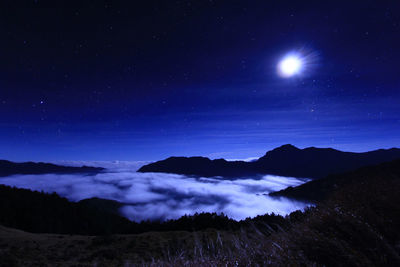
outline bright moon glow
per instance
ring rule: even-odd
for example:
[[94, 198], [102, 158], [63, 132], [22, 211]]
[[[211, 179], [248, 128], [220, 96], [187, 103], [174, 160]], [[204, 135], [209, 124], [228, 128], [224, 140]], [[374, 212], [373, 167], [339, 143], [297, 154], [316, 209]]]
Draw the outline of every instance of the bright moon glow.
[[302, 68], [302, 61], [299, 57], [291, 55], [286, 57], [282, 60], [279, 62], [278, 69], [280, 76], [285, 77], [290, 77], [300, 73], [300, 72]]

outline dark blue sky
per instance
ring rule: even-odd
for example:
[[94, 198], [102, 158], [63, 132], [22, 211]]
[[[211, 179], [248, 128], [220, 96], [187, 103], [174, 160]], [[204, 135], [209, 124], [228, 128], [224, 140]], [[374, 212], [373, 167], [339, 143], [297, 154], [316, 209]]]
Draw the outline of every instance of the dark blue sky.
[[[263, 155], [266, 150], [290, 142], [300, 147], [311, 146], [332, 147], [349, 151], [360, 151], [400, 146], [400, 3], [396, 1], [147, 1], [142, 5], [120, 1], [81, 1], [73, 7], [69, 1], [38, 1], [2, 1], [0, 12], [0, 158], [15, 160], [54, 160], [65, 159], [88, 160], [156, 160], [172, 155], [202, 155], [211, 157], [240, 158]], [[277, 75], [276, 66], [282, 57], [293, 50], [310, 57], [305, 69], [299, 76], [284, 79]]]

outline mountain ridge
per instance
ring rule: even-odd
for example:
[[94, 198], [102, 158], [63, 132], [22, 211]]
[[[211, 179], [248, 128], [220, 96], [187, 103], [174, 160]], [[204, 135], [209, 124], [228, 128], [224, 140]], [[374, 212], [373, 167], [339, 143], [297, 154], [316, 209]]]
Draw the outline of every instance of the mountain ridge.
[[205, 157], [170, 157], [166, 159], [148, 164], [141, 167], [137, 172], [159, 172], [209, 177], [215, 176], [230, 177], [240, 177], [244, 176], [270, 174], [274, 175], [311, 178], [315, 179], [324, 177], [331, 174], [345, 172], [365, 166], [400, 159], [400, 148], [381, 149], [365, 152], [346, 152], [330, 148], [325, 148], [309, 147], [302, 149], [296, 147], [290, 144], [286, 144], [269, 151], [257, 160], [249, 162], [241, 161], [228, 161], [224, 159], [216, 159], [212, 160]]
[[6, 160], [0, 160], [0, 177], [3, 177], [11, 175], [20, 174], [48, 174], [52, 173], [57, 174], [87, 173], [98, 173], [104, 170], [104, 168], [98, 167], [83, 166], [79, 167], [68, 166], [58, 165], [50, 163], [36, 162], [23, 162], [19, 163]]

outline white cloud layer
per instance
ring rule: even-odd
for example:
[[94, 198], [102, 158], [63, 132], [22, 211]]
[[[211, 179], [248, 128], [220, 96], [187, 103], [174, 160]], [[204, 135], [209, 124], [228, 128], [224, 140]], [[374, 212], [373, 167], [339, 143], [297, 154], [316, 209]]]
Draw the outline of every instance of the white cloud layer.
[[289, 186], [298, 186], [306, 181], [301, 179], [268, 175], [257, 177], [228, 180], [220, 178], [196, 178], [180, 175], [160, 173], [137, 173], [136, 170], [145, 162], [116, 162], [57, 162], [67, 165], [79, 166], [84, 165], [105, 167], [108, 171], [95, 175], [58, 175], [54, 174], [38, 175], [17, 175], [0, 178], [0, 183], [12, 186], [47, 192], [55, 192], [73, 201], [77, 201], [87, 198], [95, 197], [116, 200], [125, 204], [120, 210], [121, 214], [134, 221], [175, 219], [187, 214], [193, 214], [197, 212], [222, 212], [232, 218], [237, 220], [273, 212], [277, 214], [285, 215], [295, 210], [304, 208], [309, 204], [282, 198], [272, 198], [266, 195], [270, 192], [283, 189]]

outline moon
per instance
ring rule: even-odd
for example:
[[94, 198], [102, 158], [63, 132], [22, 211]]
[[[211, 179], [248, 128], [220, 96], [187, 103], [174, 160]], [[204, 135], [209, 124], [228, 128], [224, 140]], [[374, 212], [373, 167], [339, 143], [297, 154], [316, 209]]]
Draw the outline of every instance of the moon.
[[288, 55], [281, 60], [278, 65], [278, 74], [282, 77], [287, 78], [300, 74], [301, 70], [302, 70], [303, 64], [302, 60], [299, 56], [293, 55]]

